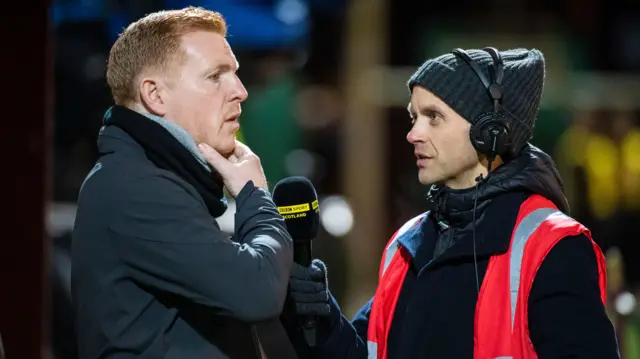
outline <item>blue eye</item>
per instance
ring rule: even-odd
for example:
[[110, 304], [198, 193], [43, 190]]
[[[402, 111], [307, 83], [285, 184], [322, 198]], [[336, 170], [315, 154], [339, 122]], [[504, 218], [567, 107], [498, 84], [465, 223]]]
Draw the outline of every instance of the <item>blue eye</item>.
[[435, 112], [429, 112], [427, 116], [431, 125], [434, 126], [439, 124], [442, 118], [441, 115]]

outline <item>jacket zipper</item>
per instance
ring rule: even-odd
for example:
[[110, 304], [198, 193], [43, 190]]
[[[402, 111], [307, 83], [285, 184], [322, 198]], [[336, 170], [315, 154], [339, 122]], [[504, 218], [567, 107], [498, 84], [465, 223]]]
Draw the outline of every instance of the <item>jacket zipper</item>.
[[255, 325], [251, 325], [251, 332], [255, 350], [256, 352], [256, 358], [259, 359], [263, 359], [258, 336], [257, 334], [257, 330]]

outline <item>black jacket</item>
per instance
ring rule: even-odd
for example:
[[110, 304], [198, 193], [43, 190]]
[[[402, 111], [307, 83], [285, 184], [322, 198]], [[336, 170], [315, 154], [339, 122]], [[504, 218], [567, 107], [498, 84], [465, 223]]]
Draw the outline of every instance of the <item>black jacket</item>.
[[103, 154], [81, 188], [78, 200], [78, 209], [72, 241], [72, 294], [80, 358], [257, 358], [254, 329], [250, 323], [277, 318], [283, 307], [292, 259], [292, 241], [286, 230], [285, 224], [267, 192], [248, 183], [236, 198], [235, 233], [231, 235], [222, 232], [195, 188], [171, 172], [159, 168], [148, 160], [142, 147], [120, 128], [108, 126], [99, 134], [98, 147]]
[[[473, 358], [474, 316], [477, 298], [476, 273], [473, 256], [473, 208], [476, 195], [478, 199], [476, 211], [476, 246], [478, 278], [481, 284], [491, 255], [507, 252], [519, 207], [532, 194], [540, 194], [551, 200], [563, 211], [568, 211], [561, 184], [550, 157], [531, 146], [522, 155], [499, 168], [475, 188], [460, 190], [441, 189], [432, 194], [433, 209], [423, 225], [423, 236], [415, 243], [402, 243], [413, 256], [411, 266], [405, 278], [396, 308], [388, 340], [388, 359], [423, 358], [427, 359]], [[550, 252], [537, 272], [529, 299], [529, 326], [531, 339], [540, 359], [568, 358], [589, 358], [608, 359], [619, 358], [616, 336], [600, 299], [597, 265], [592, 245], [584, 235], [561, 240]], [[313, 350], [300, 345], [301, 357], [336, 359], [363, 359], [367, 357], [366, 338], [371, 301], [367, 303], [351, 322], [345, 319], [334, 299], [331, 315], [321, 336], [322, 345]]]

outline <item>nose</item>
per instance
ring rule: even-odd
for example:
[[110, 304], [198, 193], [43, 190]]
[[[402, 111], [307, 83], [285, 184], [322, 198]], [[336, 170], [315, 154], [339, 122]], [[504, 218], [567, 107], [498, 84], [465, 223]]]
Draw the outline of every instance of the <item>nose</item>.
[[248, 97], [248, 93], [241, 80], [236, 76], [235, 86], [234, 87], [233, 100], [237, 100], [237, 101], [241, 102], [245, 101]]
[[417, 126], [417, 120], [416, 122], [408, 133], [406, 137], [407, 141], [412, 144], [421, 143], [427, 142], [426, 141], [426, 131]]

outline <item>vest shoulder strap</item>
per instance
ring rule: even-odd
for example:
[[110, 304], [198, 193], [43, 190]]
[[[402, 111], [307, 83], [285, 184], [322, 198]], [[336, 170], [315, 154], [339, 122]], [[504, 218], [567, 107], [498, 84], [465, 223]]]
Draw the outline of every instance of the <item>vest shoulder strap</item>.
[[383, 254], [379, 272], [379, 276], [381, 279], [385, 272], [399, 248], [398, 240], [401, 236], [405, 234], [410, 230], [419, 226], [422, 221], [427, 218], [429, 211], [419, 215], [406, 222], [400, 229], [396, 231], [389, 241], [386, 246]]

